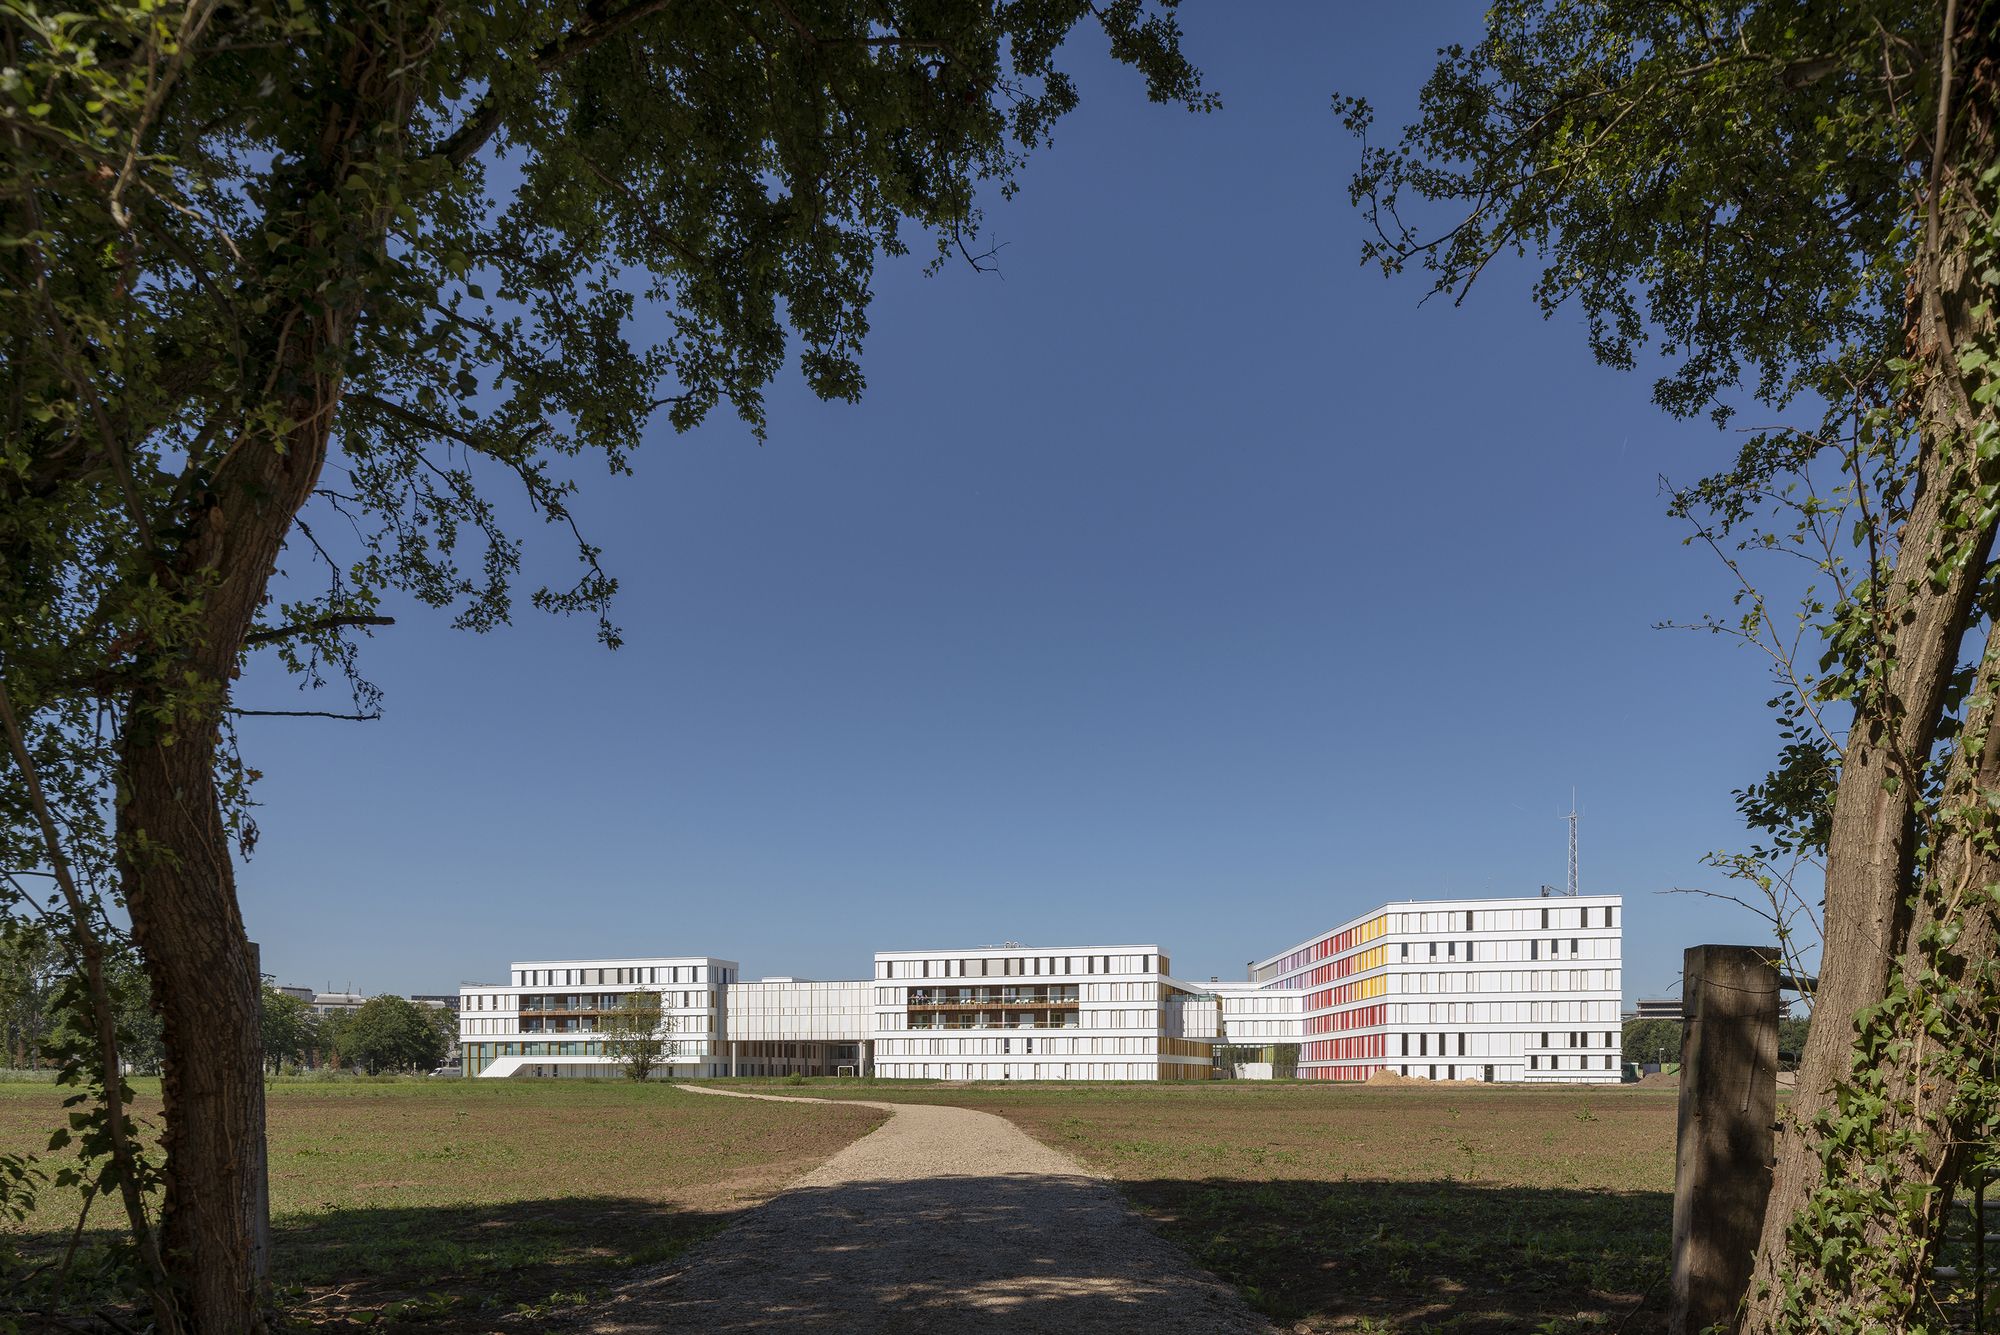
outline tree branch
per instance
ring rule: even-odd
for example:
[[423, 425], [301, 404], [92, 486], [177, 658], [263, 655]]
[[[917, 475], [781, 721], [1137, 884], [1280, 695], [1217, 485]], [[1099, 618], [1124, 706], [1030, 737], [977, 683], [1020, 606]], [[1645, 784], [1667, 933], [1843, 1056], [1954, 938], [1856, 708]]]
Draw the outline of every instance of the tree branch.
[[245, 645], [269, 642], [294, 636], [347, 626], [384, 626], [396, 624], [393, 617], [373, 615], [332, 615], [288, 626], [255, 630], [245, 636]]
[[[539, 48], [531, 59], [536, 73], [547, 74], [558, 70], [611, 37], [667, 8], [673, 0], [634, 0], [625, 7], [607, 15], [588, 14], [581, 23]], [[434, 154], [444, 158], [455, 168], [461, 168], [484, 146], [499, 127], [506, 113], [499, 99], [490, 91], [477, 102], [470, 118], [439, 145]]]
[[226, 712], [235, 716], [280, 717], [305, 717], [322, 718], [346, 721], [378, 721], [382, 718], [379, 710], [365, 713], [346, 713], [310, 710], [268, 710], [231, 708]]

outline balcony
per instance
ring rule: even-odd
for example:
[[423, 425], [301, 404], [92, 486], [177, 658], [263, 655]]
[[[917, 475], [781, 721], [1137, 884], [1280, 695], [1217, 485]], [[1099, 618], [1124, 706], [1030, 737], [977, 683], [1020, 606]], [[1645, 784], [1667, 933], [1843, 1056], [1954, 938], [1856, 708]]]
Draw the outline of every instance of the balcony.
[[1027, 993], [981, 996], [944, 997], [928, 992], [911, 991], [905, 1003], [910, 1011], [929, 1010], [1059, 1009], [1077, 1009], [1081, 1000], [1076, 995], [1037, 995]]
[[973, 1020], [943, 1020], [913, 1016], [906, 1032], [928, 1032], [944, 1030], [980, 1030], [994, 1033], [1029, 1032], [1047, 1030], [1078, 1029], [1079, 1025], [1074, 1019], [1041, 1021], [1030, 1023], [1003, 1023], [984, 1018]]

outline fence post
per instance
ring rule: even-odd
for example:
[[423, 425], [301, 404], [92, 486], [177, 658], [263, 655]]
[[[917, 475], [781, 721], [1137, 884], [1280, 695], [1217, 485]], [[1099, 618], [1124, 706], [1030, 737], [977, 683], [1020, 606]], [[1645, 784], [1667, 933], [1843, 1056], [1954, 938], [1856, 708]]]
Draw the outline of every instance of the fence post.
[[1684, 955], [1682, 1060], [1677, 1130], [1670, 1335], [1695, 1335], [1713, 1325], [1733, 1326], [1749, 1280], [1771, 1183], [1776, 1109], [1777, 1026], [1779, 1011], [1778, 950], [1771, 948], [1707, 945], [1689, 948]]

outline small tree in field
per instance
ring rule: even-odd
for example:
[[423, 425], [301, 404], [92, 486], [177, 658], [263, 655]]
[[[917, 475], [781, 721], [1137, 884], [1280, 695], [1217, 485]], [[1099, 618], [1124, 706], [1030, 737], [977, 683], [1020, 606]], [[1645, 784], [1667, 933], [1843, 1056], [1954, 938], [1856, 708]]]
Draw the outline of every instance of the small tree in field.
[[649, 1079], [655, 1068], [671, 1060], [676, 1051], [675, 1044], [667, 1036], [675, 1029], [675, 1017], [664, 1011], [659, 993], [641, 991], [627, 994], [617, 1008], [601, 1017], [602, 1048], [606, 1057], [623, 1067], [628, 1078], [639, 1081]]

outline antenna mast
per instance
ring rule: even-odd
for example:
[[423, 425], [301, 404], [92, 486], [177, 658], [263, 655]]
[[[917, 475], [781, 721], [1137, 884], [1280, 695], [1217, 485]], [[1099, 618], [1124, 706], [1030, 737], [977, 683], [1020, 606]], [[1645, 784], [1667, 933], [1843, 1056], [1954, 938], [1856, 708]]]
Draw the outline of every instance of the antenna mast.
[[1575, 898], [1579, 893], [1578, 848], [1578, 815], [1575, 790], [1573, 789], [1571, 810], [1566, 817], [1569, 828], [1567, 895]]

